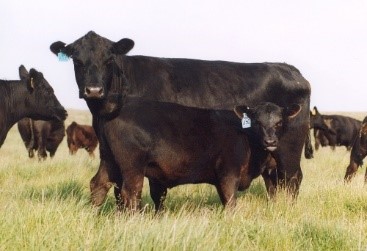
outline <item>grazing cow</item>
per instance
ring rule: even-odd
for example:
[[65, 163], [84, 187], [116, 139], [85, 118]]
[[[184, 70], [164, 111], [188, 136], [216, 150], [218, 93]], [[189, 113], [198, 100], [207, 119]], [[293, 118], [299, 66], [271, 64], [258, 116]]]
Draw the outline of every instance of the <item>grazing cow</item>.
[[77, 152], [79, 148], [83, 148], [88, 152], [91, 157], [94, 157], [94, 151], [98, 144], [98, 140], [94, 130], [92, 126], [86, 125], [82, 125], [78, 124], [74, 121], [67, 127], [66, 131], [67, 137], [67, 142], [70, 154], [73, 155]]
[[220, 61], [209, 61], [188, 59], [161, 58], [141, 56], [129, 56], [125, 55], [134, 47], [134, 42], [126, 38], [114, 43], [92, 31], [74, 42], [67, 45], [60, 41], [53, 43], [50, 47], [51, 51], [57, 55], [66, 55], [73, 60], [76, 80], [79, 90], [80, 98], [84, 98], [93, 116], [93, 126], [99, 139], [101, 160], [98, 173], [105, 173], [101, 176], [110, 178], [108, 182], [115, 183], [119, 172], [112, 161], [104, 156], [110, 156], [108, 146], [104, 146], [102, 135], [99, 131], [104, 119], [111, 119], [118, 114], [118, 110], [123, 106], [127, 95], [136, 96], [144, 99], [176, 103], [188, 106], [204, 108], [231, 109], [237, 104], [245, 103], [252, 107], [263, 102], [272, 102], [282, 107], [287, 107], [293, 104], [300, 104], [303, 108], [300, 113], [288, 126], [276, 151], [272, 153], [276, 161], [277, 170], [271, 177], [272, 186], [286, 187], [292, 195], [297, 195], [303, 177], [300, 165], [301, 155], [303, 147], [306, 141], [307, 157], [311, 157], [309, 131], [309, 108], [311, 88], [308, 82], [294, 66], [281, 63], [239, 63]]
[[33, 159], [34, 155], [34, 151], [38, 151], [38, 160], [45, 160], [47, 157], [47, 150], [50, 154], [51, 159], [55, 154], [56, 150], [63, 139], [65, 135], [65, 128], [64, 121], [54, 119], [49, 121], [39, 120], [33, 120], [29, 118], [25, 118], [17, 122], [19, 132], [28, 152], [28, 156]]
[[28, 72], [22, 64], [19, 68], [19, 74], [22, 80], [0, 80], [0, 129], [0, 146], [4, 143], [7, 133], [13, 125], [23, 118], [27, 117], [38, 120], [47, 120], [56, 119], [62, 121], [66, 119], [67, 113], [63, 106], [59, 102], [54, 93], [53, 89], [45, 79], [42, 73], [32, 69]]
[[[126, 101], [117, 118], [104, 121], [103, 126], [104, 138], [111, 151], [122, 178], [118, 185], [122, 185], [121, 194], [121, 202], [125, 208], [135, 210], [140, 207], [141, 194], [144, 176], [149, 179], [150, 191], [156, 210], [160, 208], [168, 188], [189, 183], [209, 183], [216, 187], [223, 205], [234, 206], [236, 201], [236, 191], [246, 189], [253, 179], [261, 175], [268, 181], [270, 176], [268, 171], [264, 172], [267, 163], [271, 158], [270, 153], [276, 151], [279, 142], [291, 120], [300, 112], [301, 108], [298, 104], [284, 109], [272, 103], [261, 104], [251, 109], [246, 106], [236, 106], [235, 112], [224, 110], [211, 110], [182, 106], [177, 104], [134, 99]], [[91, 181], [92, 199], [95, 205], [100, 205], [105, 198], [108, 191], [112, 184], [106, 187], [106, 182], [101, 182], [105, 177], [98, 177], [104, 173], [99, 173]], [[249, 128], [243, 129], [238, 117], [243, 118], [244, 113], [252, 120]], [[267, 186], [271, 186], [271, 182], [265, 182]], [[275, 189], [268, 187], [269, 191]]]
[[[360, 128], [358, 136], [353, 145], [351, 150], [350, 161], [350, 162], [346, 170], [346, 173], [344, 179], [346, 182], [350, 182], [350, 181], [355, 175], [359, 166], [361, 167], [363, 164], [363, 159], [366, 157], [367, 153], [367, 115], [364, 119]], [[364, 183], [367, 183], [367, 170], [366, 170]]]
[[315, 144], [315, 148], [318, 148], [315, 142], [320, 142], [322, 146], [329, 145], [333, 150], [337, 146], [345, 146], [349, 150], [351, 149], [353, 144], [357, 137], [362, 122], [353, 118], [345, 116], [339, 115], [321, 115], [315, 106], [311, 114], [311, 127], [314, 128]]

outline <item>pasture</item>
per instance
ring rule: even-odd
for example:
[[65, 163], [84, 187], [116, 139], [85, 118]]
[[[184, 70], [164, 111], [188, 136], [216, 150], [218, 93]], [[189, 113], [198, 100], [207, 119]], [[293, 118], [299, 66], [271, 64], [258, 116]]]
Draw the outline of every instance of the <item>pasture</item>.
[[[343, 180], [350, 154], [342, 146], [333, 151], [328, 148], [323, 148], [314, 153], [314, 158], [310, 160], [302, 159], [303, 180], [298, 199], [293, 203], [284, 192], [280, 192], [274, 201], [268, 201], [264, 184], [261, 178], [256, 179], [247, 191], [238, 193], [237, 207], [232, 210], [223, 210], [215, 188], [209, 185], [190, 185], [180, 186], [169, 190], [163, 214], [155, 215], [147, 183], [145, 182], [143, 196], [144, 212], [134, 214], [116, 213], [112, 188], [107, 200], [101, 208], [92, 208], [89, 201], [89, 182], [97, 170], [99, 162], [98, 151], [95, 159], [91, 159], [85, 150], [80, 149], [75, 156], [69, 156], [65, 137], [53, 159], [40, 162], [35, 158], [30, 160], [15, 125], [10, 131], [4, 144], [0, 150], [0, 250], [349, 250], [367, 250], [367, 190], [363, 183], [365, 167], [361, 168], [350, 184], [344, 184]], [[80, 123], [91, 124], [91, 117], [88, 111], [70, 111], [65, 127], [74, 120]], [[365, 114], [357, 113], [348, 115], [362, 120]]]

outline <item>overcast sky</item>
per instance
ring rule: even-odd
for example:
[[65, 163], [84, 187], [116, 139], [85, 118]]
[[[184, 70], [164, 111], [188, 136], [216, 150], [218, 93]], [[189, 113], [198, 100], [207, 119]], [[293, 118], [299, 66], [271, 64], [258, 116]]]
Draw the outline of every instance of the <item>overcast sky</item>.
[[80, 1], [45, 1], [41, 0], [23, 1], [14, 0], [6, 1], [2, 0], [0, 12], [0, 78], [9, 80], [18, 79], [18, 66], [24, 64], [27, 69], [34, 68], [42, 72], [54, 89], [59, 100], [66, 108], [87, 109], [84, 100], [78, 98], [78, 91], [75, 79], [72, 61], [59, 62], [56, 56], [50, 52], [49, 47], [53, 42], [60, 40], [68, 44], [73, 42], [91, 30], [115, 42], [127, 36], [135, 41], [135, 46], [128, 55], [142, 55], [162, 57], [194, 58], [208, 60], [222, 60], [242, 62], [285, 62], [297, 67], [312, 86], [311, 105], [316, 105], [320, 111], [367, 111], [367, 1], [363, 0], [276, 0], [234, 0], [160, 0], [102, 1], [98, 0]]

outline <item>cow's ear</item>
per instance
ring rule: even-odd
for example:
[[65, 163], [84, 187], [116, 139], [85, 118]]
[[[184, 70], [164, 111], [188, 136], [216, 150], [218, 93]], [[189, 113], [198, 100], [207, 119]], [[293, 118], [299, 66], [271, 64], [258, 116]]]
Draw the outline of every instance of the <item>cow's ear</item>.
[[242, 106], [238, 106], [234, 107], [234, 111], [237, 116], [241, 119], [243, 118], [243, 114], [245, 113], [249, 115], [251, 114], [251, 111], [252, 109], [245, 105], [240, 105]]
[[289, 118], [293, 118], [299, 114], [299, 113], [302, 109], [302, 107], [298, 104], [292, 104], [292, 105], [284, 109], [285, 115]]
[[22, 65], [19, 67], [19, 76], [21, 80], [26, 80], [29, 76], [29, 74], [25, 67]]
[[134, 41], [130, 39], [126, 38], [124, 38], [119, 41], [113, 44], [112, 49], [111, 48], [112, 53], [117, 54], [127, 54], [134, 46]]
[[64, 52], [65, 48], [65, 44], [66, 45], [64, 42], [58, 41], [56, 43], [55, 41], [52, 45], [51, 43], [50, 49], [52, 53], [53, 52], [56, 56], [57, 55], [59, 54], [57, 53]]
[[318, 107], [314, 106], [312, 111], [311, 112], [312, 115], [314, 116], [318, 114], [319, 113], [317, 108]]

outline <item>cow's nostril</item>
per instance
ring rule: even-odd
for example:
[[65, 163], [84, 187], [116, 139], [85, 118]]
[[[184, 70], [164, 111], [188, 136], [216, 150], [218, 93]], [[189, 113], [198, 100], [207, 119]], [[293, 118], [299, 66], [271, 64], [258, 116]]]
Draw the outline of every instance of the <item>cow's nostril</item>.
[[85, 90], [85, 96], [88, 98], [101, 98], [103, 95], [104, 94], [103, 89], [102, 87], [86, 87]]
[[276, 140], [264, 140], [265, 147], [266, 146], [275, 146], [277, 142]]

